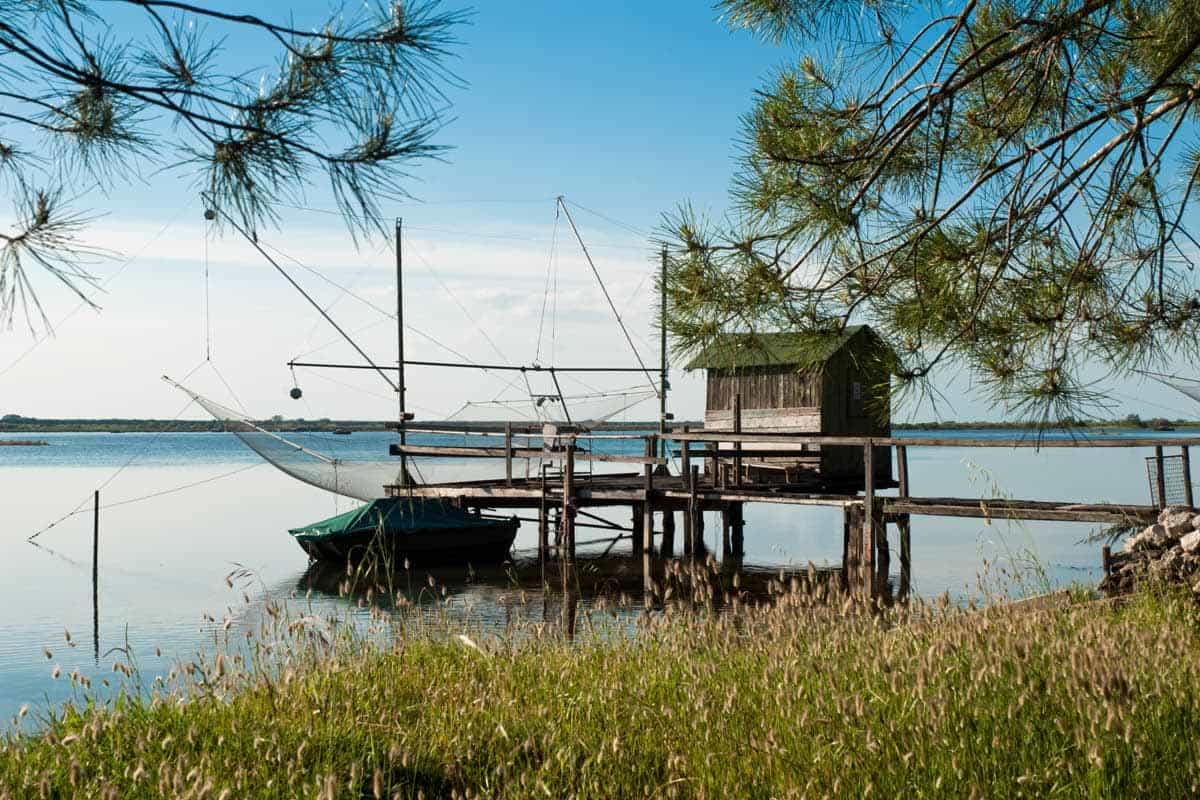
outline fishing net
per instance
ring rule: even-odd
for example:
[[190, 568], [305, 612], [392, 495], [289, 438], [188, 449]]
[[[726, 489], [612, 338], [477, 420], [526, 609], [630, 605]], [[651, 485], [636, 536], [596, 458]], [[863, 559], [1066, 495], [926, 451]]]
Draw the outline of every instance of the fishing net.
[[382, 497], [384, 493], [384, 486], [399, 483], [400, 467], [398, 460], [378, 461], [360, 461], [335, 458], [290, 441], [257, 425], [247, 416], [206, 398], [164, 376], [165, 380], [185, 393], [249, 447], [279, 470], [303, 482], [343, 496], [368, 501]]
[[1175, 376], [1167, 377], [1156, 377], [1159, 381], [1174, 388], [1179, 391], [1187, 395], [1194, 400], [1200, 403], [1200, 381]]
[[583, 395], [561, 396], [555, 394], [537, 395], [515, 400], [497, 400], [466, 403], [449, 417], [450, 421], [491, 422], [514, 422], [530, 424], [572, 425], [580, 429], [590, 429], [650, 399], [657, 397], [657, 392], [648, 388], [634, 389]]

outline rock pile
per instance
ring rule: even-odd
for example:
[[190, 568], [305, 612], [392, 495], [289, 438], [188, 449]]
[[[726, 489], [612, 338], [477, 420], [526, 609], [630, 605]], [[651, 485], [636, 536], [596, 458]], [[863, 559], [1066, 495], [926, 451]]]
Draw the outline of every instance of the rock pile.
[[1106, 575], [1099, 587], [1108, 597], [1130, 592], [1139, 581], [1147, 580], [1188, 585], [1196, 595], [1200, 595], [1200, 511], [1182, 506], [1171, 506], [1162, 511], [1156, 523], [1127, 538], [1121, 552], [1112, 554], [1106, 566]]

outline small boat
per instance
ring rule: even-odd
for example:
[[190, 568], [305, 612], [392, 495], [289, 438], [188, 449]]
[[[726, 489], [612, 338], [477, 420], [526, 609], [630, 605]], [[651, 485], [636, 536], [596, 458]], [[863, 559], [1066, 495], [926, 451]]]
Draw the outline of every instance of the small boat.
[[353, 433], [353, 429], [349, 428], [339, 427], [333, 430], [333, 433], [337, 435], [350, 435]]
[[503, 519], [486, 518], [441, 500], [410, 498], [383, 498], [374, 500], [359, 508], [288, 532], [313, 560], [341, 562], [360, 562], [371, 556], [399, 567], [407, 559], [412, 565], [424, 566], [452, 563], [497, 564], [507, 559], [519, 525], [517, 518]]

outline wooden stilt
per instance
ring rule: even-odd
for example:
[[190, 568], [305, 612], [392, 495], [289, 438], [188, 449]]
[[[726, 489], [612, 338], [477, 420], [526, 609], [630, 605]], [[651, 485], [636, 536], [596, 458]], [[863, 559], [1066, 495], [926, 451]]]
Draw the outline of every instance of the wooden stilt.
[[[733, 482], [734, 486], [742, 486], [742, 460], [740, 454], [741, 448], [741, 444], [740, 440], [735, 439], [734, 444], [733, 471]], [[740, 392], [734, 394], [733, 405], [733, 433], [740, 434], [742, 430], [742, 403]]]
[[538, 553], [539, 561], [544, 567], [549, 555], [549, 523], [547, 503], [547, 491], [545, 466], [543, 465], [541, 472], [541, 493], [539, 511], [538, 546]]
[[99, 657], [99, 623], [98, 600], [98, 554], [100, 494], [98, 489], [94, 494], [93, 556], [92, 567], [93, 613], [94, 658], [98, 663]]
[[505, 422], [505, 456], [506, 478], [506, 485], [511, 487], [513, 482], [513, 458], [512, 435], [512, 426], [511, 422]]
[[1167, 504], [1165, 481], [1165, 469], [1163, 451], [1163, 446], [1155, 446], [1155, 453], [1156, 477], [1157, 489], [1156, 498], [1159, 509], [1165, 508]]
[[906, 514], [899, 517], [897, 521], [900, 553], [900, 583], [898, 593], [900, 599], [906, 599], [911, 591], [911, 517]]
[[869, 438], [863, 448], [864, 460], [864, 497], [861, 546], [862, 572], [865, 587], [870, 588], [874, 579], [875, 541], [875, 463], [874, 444]]
[[721, 510], [721, 556], [722, 562], [729, 561], [732, 557], [733, 551], [731, 531], [732, 525], [732, 512], [729, 504], [723, 504]]
[[660, 553], [662, 558], [667, 559], [674, 558], [674, 553], [676, 526], [674, 511], [670, 506], [664, 505], [662, 509], [663, 520], [662, 531], [662, 539], [660, 547]]
[[730, 504], [731, 518], [733, 558], [739, 561], [745, 558], [745, 537], [744, 504], [740, 502], [734, 502]]
[[907, 447], [903, 445], [898, 445], [895, 447], [897, 462], [897, 468], [899, 488], [899, 497], [910, 497], [907, 451]]
[[689, 495], [684, 516], [684, 554], [685, 558], [696, 556], [697, 487], [698, 467], [691, 465], [685, 474]]
[[[645, 608], [650, 609], [653, 604], [653, 571], [654, 473], [653, 466], [647, 463], [644, 467], [644, 502], [640, 505], [643, 514], [641, 547], [643, 580], [643, 597]], [[649, 436], [645, 444], [645, 455], [652, 458], [657, 450], [656, 436]]]
[[574, 481], [574, 441], [573, 436], [568, 442], [563, 477], [563, 499], [561, 520], [563, 543], [565, 554], [564, 561], [573, 565], [575, 561], [575, 546], [574, 523], [576, 504]]
[[631, 530], [632, 554], [635, 558], [641, 556], [644, 544], [644, 534], [643, 536], [645, 517], [645, 502], [633, 503], [631, 507], [632, 511]]
[[1195, 506], [1190, 466], [1190, 458], [1189, 447], [1185, 445], [1181, 447], [1181, 455], [1182, 477], [1184, 486], [1185, 498], [1185, 502], [1188, 507], [1194, 508]]

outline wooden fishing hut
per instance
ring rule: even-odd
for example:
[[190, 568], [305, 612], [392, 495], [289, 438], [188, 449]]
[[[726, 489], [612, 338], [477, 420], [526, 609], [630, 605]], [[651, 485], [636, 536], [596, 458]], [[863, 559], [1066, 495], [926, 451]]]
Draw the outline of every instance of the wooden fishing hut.
[[[685, 370], [706, 369], [705, 432], [804, 434], [877, 437], [890, 437], [890, 347], [867, 325], [856, 325], [825, 337], [794, 333], [729, 334], [718, 337], [686, 365]], [[721, 442], [717, 453], [730, 453], [716, 462], [718, 483], [811, 485], [826, 489], [862, 488], [865, 476], [861, 448], [804, 442], [802, 435], [792, 442], [776, 444], [774, 453], [738, 456], [734, 442]], [[880, 446], [873, 466], [876, 487], [893, 486], [891, 449]]]

